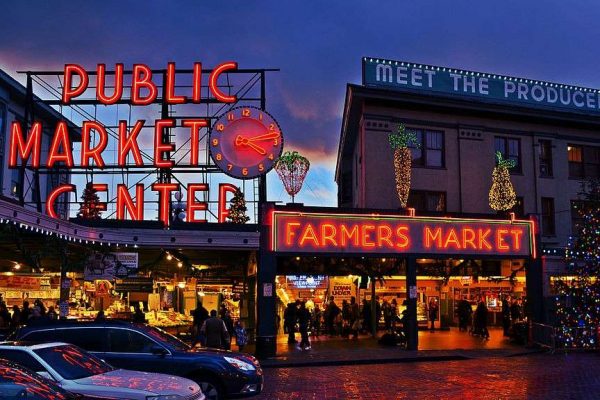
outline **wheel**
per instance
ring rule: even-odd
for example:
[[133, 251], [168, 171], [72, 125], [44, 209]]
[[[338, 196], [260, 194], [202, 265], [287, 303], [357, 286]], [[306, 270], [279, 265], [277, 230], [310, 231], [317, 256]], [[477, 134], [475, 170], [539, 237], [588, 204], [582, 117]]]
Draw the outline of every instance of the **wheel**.
[[204, 395], [206, 400], [222, 400], [224, 397], [224, 391], [221, 385], [214, 379], [210, 378], [205, 378], [201, 377], [194, 380], [197, 382], [200, 387]]

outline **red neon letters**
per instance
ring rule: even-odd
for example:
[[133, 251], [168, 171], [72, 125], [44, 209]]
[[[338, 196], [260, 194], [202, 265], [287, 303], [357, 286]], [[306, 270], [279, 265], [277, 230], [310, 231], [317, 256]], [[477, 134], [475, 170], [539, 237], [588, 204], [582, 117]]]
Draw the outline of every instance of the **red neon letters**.
[[300, 213], [273, 212], [272, 233], [273, 237], [272, 250], [280, 252], [301, 252], [305, 251], [335, 253], [387, 253], [410, 252], [416, 254], [480, 254], [499, 255], [509, 253], [517, 255], [529, 255], [532, 237], [529, 221], [514, 221], [510, 222], [479, 220], [455, 220], [447, 218], [430, 218], [408, 217], [385, 218], [373, 217], [367, 215], [347, 217], [343, 215]]
[[[95, 121], [84, 121], [82, 127], [81, 161], [81, 167], [88, 167], [90, 157], [94, 160], [96, 166], [102, 169], [105, 165], [104, 161], [101, 155], [102, 151], [105, 149], [108, 142], [108, 136], [104, 126]], [[95, 147], [90, 148], [92, 130], [96, 131], [100, 137]]]
[[189, 184], [187, 190], [187, 222], [198, 222], [203, 223], [207, 222], [206, 219], [196, 219], [195, 214], [196, 211], [204, 211], [208, 209], [208, 204], [205, 202], [196, 202], [196, 192], [201, 191], [208, 191], [208, 184]]
[[53, 218], [59, 218], [55, 211], [54, 204], [56, 200], [61, 194], [75, 191], [75, 185], [69, 184], [65, 184], [57, 187], [51, 192], [47, 199], [46, 204], [46, 214]]
[[14, 168], [18, 166], [17, 161], [17, 154], [25, 163], [32, 155], [31, 167], [38, 168], [40, 164], [40, 152], [41, 140], [42, 124], [39, 122], [35, 122], [32, 126], [28, 136], [27, 140], [23, 139], [23, 135], [21, 126], [19, 122], [13, 122], [11, 128], [9, 159], [9, 167]]
[[226, 222], [227, 217], [229, 214], [229, 210], [227, 207], [228, 202], [227, 199], [227, 193], [235, 193], [237, 189], [235, 185], [227, 183], [220, 183], [219, 186], [219, 193], [218, 202], [219, 206], [218, 213], [218, 222], [221, 223]]

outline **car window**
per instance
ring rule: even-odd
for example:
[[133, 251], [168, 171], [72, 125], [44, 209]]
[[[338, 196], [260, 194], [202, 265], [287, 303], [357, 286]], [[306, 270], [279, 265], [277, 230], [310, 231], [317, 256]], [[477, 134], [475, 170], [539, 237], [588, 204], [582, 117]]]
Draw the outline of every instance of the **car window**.
[[126, 329], [110, 329], [109, 334], [110, 352], [127, 353], [151, 353], [152, 347], [156, 345], [156, 343], [140, 333]]
[[33, 351], [54, 369], [59, 374], [64, 378], [68, 380], [75, 380], [101, 374], [115, 370], [111, 366], [98, 358], [90, 354], [75, 346], [69, 345], [56, 346], [40, 348]]
[[46, 370], [34, 357], [23, 350], [11, 349], [0, 349], [0, 357], [17, 363], [35, 372], [46, 371]]
[[25, 334], [19, 339], [25, 341], [42, 343], [54, 341], [58, 340], [56, 336], [56, 331], [43, 330], [45, 331], [33, 331]]
[[103, 328], [73, 328], [69, 329], [60, 329], [60, 335], [55, 339], [78, 346], [87, 351], [96, 352], [104, 352], [104, 345], [106, 341], [106, 330]]
[[75, 398], [55, 384], [44, 379], [39, 376], [14, 365], [9, 363], [0, 365], [0, 395], [14, 395], [6, 398], [24, 398], [30, 400], [62, 400], [73, 399]]

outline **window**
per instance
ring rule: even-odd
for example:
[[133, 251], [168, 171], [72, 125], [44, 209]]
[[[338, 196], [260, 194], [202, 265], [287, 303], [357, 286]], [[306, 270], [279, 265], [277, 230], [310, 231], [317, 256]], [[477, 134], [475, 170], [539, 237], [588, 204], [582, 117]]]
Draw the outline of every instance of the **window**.
[[585, 146], [569, 144], [567, 147], [569, 167], [569, 178], [595, 178], [600, 177], [600, 147]]
[[520, 139], [504, 137], [495, 137], [495, 152], [500, 152], [503, 158], [513, 160], [515, 163], [515, 167], [510, 170], [512, 172], [522, 172], [522, 166], [520, 148]]
[[8, 350], [4, 349], [0, 351], [0, 357], [17, 363], [35, 372], [46, 371], [46, 370], [34, 357], [23, 350]]
[[91, 352], [102, 352], [105, 350], [104, 345], [106, 337], [106, 330], [102, 328], [84, 328], [82, 329], [64, 329], [59, 331], [61, 340], [67, 343], [73, 344]]
[[34, 350], [35, 353], [48, 364], [63, 378], [69, 380], [75, 380], [106, 373], [114, 370], [111, 366], [98, 358], [82, 350], [75, 346], [67, 345], [52, 347], [45, 347]]
[[551, 236], [555, 235], [555, 227], [554, 204], [554, 199], [542, 197], [541, 199], [542, 215], [542, 234], [547, 236]]
[[110, 347], [110, 352], [119, 353], [151, 353], [151, 348], [157, 344], [155, 342], [137, 332], [126, 329], [110, 329], [109, 331], [110, 341], [109, 339]]
[[539, 140], [539, 165], [540, 177], [553, 177], [552, 151], [552, 144], [550, 140]]
[[409, 194], [408, 205], [409, 207], [413, 208], [417, 211], [432, 212], [446, 212], [446, 192], [415, 191], [411, 190]]
[[414, 132], [416, 137], [419, 148], [415, 146], [410, 146], [412, 157], [412, 166], [433, 167], [435, 168], [444, 166], [444, 136], [442, 131], [424, 130], [407, 128], [407, 130]]

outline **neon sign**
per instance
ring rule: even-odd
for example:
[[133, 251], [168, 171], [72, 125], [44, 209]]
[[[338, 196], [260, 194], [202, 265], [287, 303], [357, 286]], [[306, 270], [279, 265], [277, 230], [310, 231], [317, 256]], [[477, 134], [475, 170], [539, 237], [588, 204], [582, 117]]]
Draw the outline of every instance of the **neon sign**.
[[304, 252], [319, 253], [366, 253], [383, 254], [392, 253], [466, 255], [496, 255], [529, 256], [535, 257], [534, 222], [529, 220], [499, 220], [444, 218], [370, 214], [339, 214], [272, 211], [271, 250], [281, 253], [300, 253]]
[[[110, 127], [95, 120], [84, 120], [81, 125], [81, 149], [78, 156], [74, 150], [67, 121], [59, 121], [54, 127], [47, 154], [42, 149], [43, 133], [47, 127], [37, 120], [27, 126], [20, 121], [15, 121], [11, 124], [9, 142], [9, 168], [27, 167], [33, 170], [57, 168], [69, 169], [80, 168], [89, 170], [148, 166], [167, 170], [176, 166], [170, 155], [176, 148], [176, 143], [171, 143], [165, 133], [174, 128], [184, 128], [190, 142], [189, 159], [184, 166], [195, 167], [200, 166], [201, 136], [200, 130], [211, 126], [209, 119], [188, 117], [180, 119], [163, 118], [148, 122], [142, 119], [130, 122], [120, 119], [116, 127], [114, 149], [109, 147]], [[86, 71], [82, 66], [75, 64], [65, 64], [62, 82], [61, 105], [75, 104], [80, 97], [94, 93], [95, 104], [110, 105], [127, 103], [136, 106], [144, 106], [160, 102], [164, 105], [215, 103], [231, 104], [238, 101], [238, 96], [224, 93], [218, 79], [224, 74], [237, 71], [237, 62], [229, 61], [220, 64], [207, 73], [199, 62], [194, 63], [191, 72], [191, 83], [176, 85], [177, 73], [175, 63], [169, 62], [165, 71], [153, 78], [153, 72], [146, 64], [133, 64], [132, 70], [126, 72], [123, 64], [116, 64], [113, 71], [107, 71], [106, 64], [98, 64], [95, 71]], [[116, 219], [144, 220], [144, 185], [136, 183], [134, 197], [126, 185], [118, 184], [116, 188]], [[155, 182], [150, 188], [158, 197], [159, 220], [168, 226], [170, 218], [170, 201], [172, 193], [182, 189], [178, 183]], [[188, 183], [187, 188], [187, 222], [208, 222], [196, 216], [197, 212], [205, 212], [209, 203], [197, 201], [196, 195], [209, 190], [207, 183]], [[69, 195], [76, 190], [75, 185], [65, 184], [53, 188], [46, 200], [46, 213], [52, 217], [58, 218], [54, 205], [60, 197]], [[227, 208], [227, 195], [235, 192], [236, 186], [229, 184], [219, 184], [218, 221], [224, 222], [229, 212]], [[141, 145], [146, 142], [139, 135], [144, 130], [151, 129], [153, 149], [144, 161]], [[248, 143], [238, 149], [239, 156], [243, 157], [253, 153], [253, 147]], [[253, 177], [266, 173], [268, 169], [266, 163], [259, 165]], [[108, 192], [108, 185], [95, 184], [93, 188], [100, 192]], [[114, 165], [108, 165], [105, 160], [113, 158], [113, 150], [116, 154]], [[208, 75], [204, 85], [207, 90], [202, 90], [204, 73]], [[96, 206], [102, 210], [106, 210], [106, 203]], [[223, 166], [216, 164], [227, 174]]]

